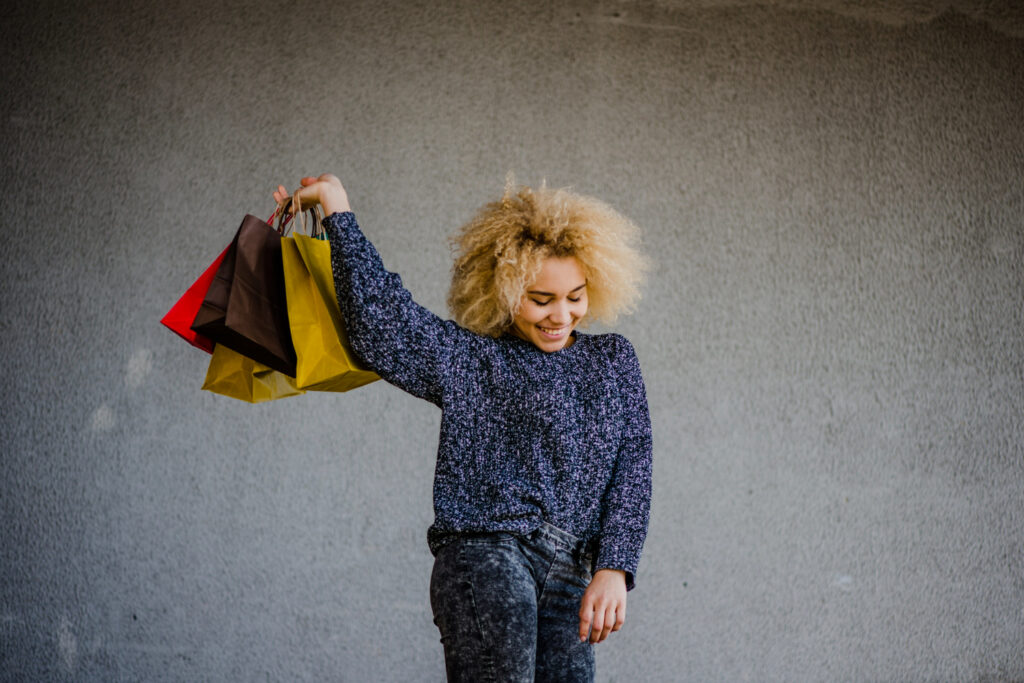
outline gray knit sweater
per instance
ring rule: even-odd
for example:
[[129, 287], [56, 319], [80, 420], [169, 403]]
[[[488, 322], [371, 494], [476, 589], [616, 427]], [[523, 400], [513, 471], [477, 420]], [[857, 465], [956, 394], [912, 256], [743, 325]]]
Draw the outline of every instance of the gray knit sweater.
[[546, 521], [596, 545], [595, 568], [624, 569], [631, 589], [648, 525], [651, 488], [651, 428], [644, 386], [636, 354], [627, 339], [617, 334], [591, 335], [576, 333], [574, 344], [550, 354], [510, 334], [497, 338], [480, 336], [441, 318], [415, 303], [397, 275], [386, 270], [374, 246], [363, 236], [351, 211], [324, 218], [331, 245], [333, 271], [337, 293], [352, 348], [364, 363], [388, 382], [439, 407], [442, 413], [434, 486], [435, 520], [427, 535], [433, 553], [453, 534], [496, 531], [527, 534]]

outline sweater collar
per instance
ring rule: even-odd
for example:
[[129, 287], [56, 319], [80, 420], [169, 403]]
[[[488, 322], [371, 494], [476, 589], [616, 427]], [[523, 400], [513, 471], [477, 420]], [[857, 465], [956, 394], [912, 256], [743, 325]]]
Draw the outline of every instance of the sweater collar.
[[559, 350], [551, 352], [543, 351], [531, 342], [507, 332], [502, 335], [499, 339], [508, 343], [515, 348], [521, 349], [527, 352], [532, 352], [544, 357], [558, 358], [563, 357], [567, 357], [575, 353], [588, 335], [581, 333], [574, 329], [570, 334], [574, 339], [573, 343]]

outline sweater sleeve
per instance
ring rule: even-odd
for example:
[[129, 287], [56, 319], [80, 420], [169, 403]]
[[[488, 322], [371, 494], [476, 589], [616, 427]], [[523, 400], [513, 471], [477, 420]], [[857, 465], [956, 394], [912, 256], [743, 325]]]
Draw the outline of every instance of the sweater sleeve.
[[352, 212], [330, 214], [323, 222], [331, 244], [331, 260], [336, 292], [352, 349], [365, 364], [388, 382], [416, 396], [440, 405], [445, 368], [449, 366], [453, 345], [459, 334], [469, 334], [451, 321], [446, 321], [413, 301], [398, 275], [386, 270], [377, 251], [361, 232]]
[[612, 568], [626, 570], [627, 590], [635, 587], [635, 575], [648, 526], [651, 494], [652, 458], [652, 433], [645, 388], [636, 354], [628, 340], [618, 335], [614, 335], [619, 343], [613, 361], [619, 380], [624, 409], [624, 422], [621, 442], [611, 481], [604, 497], [596, 568]]

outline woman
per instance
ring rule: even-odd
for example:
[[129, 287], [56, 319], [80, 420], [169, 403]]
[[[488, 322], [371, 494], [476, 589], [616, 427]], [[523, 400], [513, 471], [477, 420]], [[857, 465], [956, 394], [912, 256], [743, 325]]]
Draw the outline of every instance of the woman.
[[[385, 270], [376, 250], [360, 232], [339, 179], [329, 174], [303, 178], [291, 205], [323, 207], [337, 292], [353, 351], [385, 380], [443, 409], [434, 486], [435, 521], [427, 535], [435, 561], [429, 590], [435, 622], [440, 630], [449, 681], [593, 681], [593, 646], [621, 627], [648, 523], [651, 483], [651, 431], [644, 386], [633, 347], [621, 335], [584, 335], [574, 329], [586, 318], [611, 320], [638, 297], [637, 285], [645, 261], [630, 245], [636, 227], [602, 202], [563, 191], [508, 187], [501, 201], [486, 205], [460, 232], [448, 303], [456, 321], [445, 321], [413, 302], [398, 276]], [[281, 204], [290, 197], [282, 185], [273, 196]]]

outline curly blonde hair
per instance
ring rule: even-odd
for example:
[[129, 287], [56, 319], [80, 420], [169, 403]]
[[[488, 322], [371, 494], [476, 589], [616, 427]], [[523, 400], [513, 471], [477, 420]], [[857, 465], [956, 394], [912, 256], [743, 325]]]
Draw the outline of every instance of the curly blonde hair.
[[456, 323], [481, 335], [498, 337], [510, 328], [527, 289], [539, 275], [543, 261], [549, 257], [575, 257], [581, 265], [586, 278], [589, 307], [584, 323], [593, 319], [612, 324], [620, 313], [629, 311], [640, 297], [639, 287], [649, 263], [635, 247], [639, 232], [633, 223], [600, 200], [561, 189], [517, 187], [510, 175], [502, 200], [487, 204], [452, 237], [455, 259], [447, 303]]

